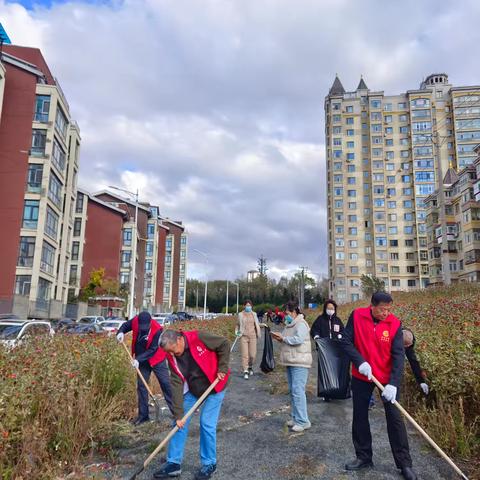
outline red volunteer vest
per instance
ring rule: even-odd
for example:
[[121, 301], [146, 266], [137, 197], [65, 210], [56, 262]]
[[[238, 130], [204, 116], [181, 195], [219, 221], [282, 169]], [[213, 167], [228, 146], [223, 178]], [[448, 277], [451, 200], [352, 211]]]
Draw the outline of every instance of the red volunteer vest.
[[[356, 348], [365, 360], [371, 365], [373, 375], [383, 384], [389, 384], [392, 364], [391, 355], [391, 348], [393, 340], [398, 330], [401, 326], [401, 322], [392, 314], [375, 326], [371, 314], [370, 307], [356, 309], [353, 313], [354, 331], [354, 344]], [[352, 364], [352, 375], [360, 380], [367, 381], [367, 377], [359, 373], [358, 369]]]
[[[217, 378], [218, 368], [218, 360], [217, 355], [215, 352], [208, 349], [203, 342], [201, 342], [198, 336], [198, 331], [188, 331], [186, 332], [182, 332], [189, 347], [192, 357], [211, 383]], [[185, 379], [184, 377], [178, 368], [177, 363], [173, 355], [167, 353], [167, 358], [170, 366], [185, 383]], [[222, 391], [226, 386], [230, 373], [230, 369], [229, 369], [224, 379], [217, 384], [214, 389], [217, 393]]]
[[[157, 351], [155, 353], [148, 361], [152, 367], [160, 363], [165, 360], [166, 356], [166, 352], [162, 348], [158, 347]], [[132, 355], [136, 354], [135, 353], [135, 347], [139, 331], [139, 325], [138, 316], [135, 316], [132, 320]], [[149, 348], [153, 339], [155, 335], [158, 331], [162, 331], [163, 329], [155, 320], [151, 319], [151, 324], [150, 329], [148, 335], [146, 347]]]

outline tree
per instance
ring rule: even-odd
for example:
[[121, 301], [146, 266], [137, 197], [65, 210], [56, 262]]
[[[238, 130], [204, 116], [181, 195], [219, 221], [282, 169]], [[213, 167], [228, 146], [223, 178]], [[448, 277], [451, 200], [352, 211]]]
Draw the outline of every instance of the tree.
[[367, 275], [363, 274], [361, 277], [361, 288], [364, 296], [368, 298], [372, 296], [374, 292], [381, 291], [385, 291], [385, 282], [379, 278], [373, 275]]
[[257, 266], [258, 272], [259, 272], [261, 277], [266, 277], [266, 272], [268, 271], [267, 264], [267, 260], [262, 254], [258, 260], [257, 262]]
[[90, 273], [89, 279], [86, 285], [81, 289], [79, 297], [82, 301], [88, 301], [89, 297], [94, 297], [96, 294], [96, 289], [102, 286], [105, 274], [105, 270], [102, 266], [101, 268], [92, 270]]

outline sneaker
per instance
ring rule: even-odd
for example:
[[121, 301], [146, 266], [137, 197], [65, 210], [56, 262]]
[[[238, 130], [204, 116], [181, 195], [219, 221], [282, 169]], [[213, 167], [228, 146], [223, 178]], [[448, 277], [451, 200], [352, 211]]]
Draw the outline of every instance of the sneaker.
[[254, 368], [249, 368], [248, 372], [251, 377], [254, 373], [253, 370], [253, 369]]
[[176, 463], [172, 463], [167, 461], [161, 467], [158, 471], [154, 472], [153, 477], [157, 479], [176, 477], [180, 476], [182, 472], [181, 465]]
[[302, 432], [311, 428], [311, 423], [309, 422], [308, 424], [301, 426], [303, 425], [294, 424], [292, 428], [292, 431], [297, 433]]
[[210, 465], [206, 465], [202, 466], [195, 476], [195, 480], [205, 480], [210, 479], [216, 470], [216, 464], [212, 464]]
[[244, 374], [244, 379], [248, 380], [249, 379], [249, 375], [248, 371], [245, 371]]

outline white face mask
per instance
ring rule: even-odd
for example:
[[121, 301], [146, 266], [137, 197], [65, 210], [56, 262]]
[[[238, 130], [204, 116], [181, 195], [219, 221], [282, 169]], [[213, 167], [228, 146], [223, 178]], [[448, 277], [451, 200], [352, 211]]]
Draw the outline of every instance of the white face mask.
[[327, 309], [326, 311], [327, 315], [332, 316], [335, 314], [335, 310], [333, 310]]

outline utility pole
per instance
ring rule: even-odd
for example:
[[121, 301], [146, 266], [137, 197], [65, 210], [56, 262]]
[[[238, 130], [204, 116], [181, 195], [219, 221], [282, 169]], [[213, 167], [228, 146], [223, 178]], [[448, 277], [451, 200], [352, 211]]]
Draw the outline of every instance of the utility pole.
[[264, 256], [262, 253], [257, 263], [258, 269], [259, 272], [262, 277], [265, 277], [268, 269], [267, 266], [267, 260]]
[[300, 279], [300, 287], [299, 304], [301, 309], [305, 309], [305, 273], [308, 268], [308, 267], [301, 266], [300, 269], [300, 274], [301, 272]]
[[228, 299], [229, 293], [229, 282], [227, 279], [226, 286], [226, 314], [230, 313], [229, 312], [229, 297]]
[[197, 284], [196, 291], [196, 311], [198, 311], [198, 303], [199, 289]]

